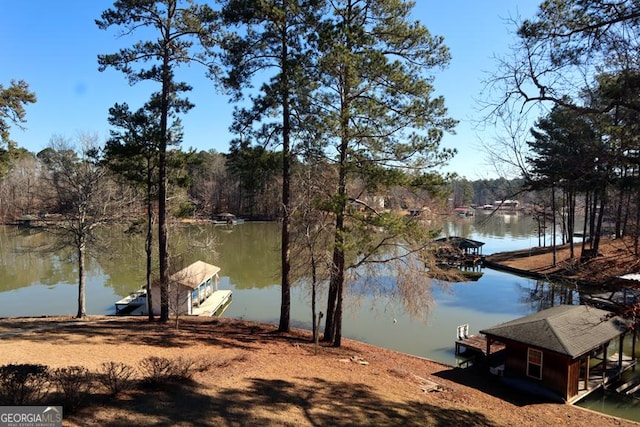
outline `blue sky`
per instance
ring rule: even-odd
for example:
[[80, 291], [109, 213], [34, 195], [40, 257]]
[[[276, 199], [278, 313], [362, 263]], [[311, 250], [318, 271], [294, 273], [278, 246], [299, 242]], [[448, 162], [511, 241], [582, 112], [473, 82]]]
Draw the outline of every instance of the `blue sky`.
[[[12, 79], [25, 79], [38, 97], [38, 103], [27, 106], [27, 130], [12, 129], [12, 138], [22, 147], [34, 152], [44, 149], [53, 135], [75, 138], [79, 133], [96, 133], [104, 141], [108, 136], [107, 110], [117, 102], [126, 102], [133, 108], [139, 108], [158, 87], [148, 83], [129, 86], [123, 74], [114, 70], [98, 72], [97, 55], [116, 52], [120, 47], [128, 46], [139, 38], [117, 39], [114, 31], [99, 30], [93, 21], [114, 2], [106, 0], [23, 0], [17, 1], [1, 0], [0, 29], [0, 44], [3, 58], [0, 63], [0, 84], [7, 87]], [[490, 178], [495, 176], [479, 146], [479, 140], [491, 141], [495, 132], [489, 128], [480, 133], [474, 131], [473, 120], [480, 116], [475, 101], [481, 93], [483, 79], [496, 68], [493, 56], [504, 54], [513, 42], [513, 30], [505, 20], [512, 16], [533, 17], [540, 0], [417, 0], [413, 16], [428, 27], [432, 34], [443, 35], [452, 55], [450, 66], [436, 74], [435, 86], [437, 94], [444, 96], [451, 117], [460, 120], [455, 135], [445, 135], [443, 146], [457, 149], [459, 153], [446, 169], [469, 179]], [[227, 152], [231, 136], [228, 131], [232, 109], [227, 97], [217, 93], [212, 82], [204, 77], [204, 71], [192, 65], [182, 78], [194, 87], [188, 97], [197, 106], [183, 117], [184, 137], [182, 147]]]

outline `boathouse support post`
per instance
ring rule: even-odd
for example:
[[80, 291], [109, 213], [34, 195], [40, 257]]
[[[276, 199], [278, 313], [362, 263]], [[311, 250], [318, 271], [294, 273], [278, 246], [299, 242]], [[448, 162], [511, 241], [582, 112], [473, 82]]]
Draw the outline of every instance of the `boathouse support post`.
[[636, 367], [636, 362], [635, 364], [636, 358], [636, 340], [637, 334], [635, 329], [634, 327], [632, 338], [632, 361], [633, 365], [632, 369], [635, 373]]
[[607, 364], [608, 359], [607, 354], [608, 342], [604, 344], [603, 343], [602, 350], [603, 348], [602, 373], [602, 381], [604, 384], [606, 376]]
[[589, 354], [587, 354], [585, 372], [585, 390], [588, 390], [590, 387], [589, 378], [590, 380], [590, 359], [591, 355]]
[[622, 374], [623, 364], [623, 349], [624, 339], [626, 335], [627, 334], [622, 334], [620, 337], [619, 341], [618, 362], [618, 374]]
[[486, 354], [485, 363], [487, 372], [490, 372], [490, 360], [489, 362], [490, 356], [490, 350], [492, 339], [490, 336], [487, 336], [486, 339]]

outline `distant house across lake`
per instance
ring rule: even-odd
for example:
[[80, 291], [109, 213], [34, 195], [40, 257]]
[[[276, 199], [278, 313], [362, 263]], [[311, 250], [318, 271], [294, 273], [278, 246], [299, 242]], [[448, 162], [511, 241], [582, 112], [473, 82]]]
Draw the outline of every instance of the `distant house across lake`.
[[517, 211], [519, 208], [519, 201], [515, 200], [504, 200], [500, 201], [495, 201], [493, 205], [493, 206], [496, 210], [503, 211]]

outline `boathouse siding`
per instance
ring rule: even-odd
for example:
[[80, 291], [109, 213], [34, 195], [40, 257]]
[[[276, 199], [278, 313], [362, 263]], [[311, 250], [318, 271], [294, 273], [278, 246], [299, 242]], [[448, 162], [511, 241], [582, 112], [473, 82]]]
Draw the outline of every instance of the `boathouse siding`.
[[615, 362], [618, 373], [622, 368], [622, 341], [627, 329], [625, 321], [605, 311], [590, 307], [561, 305], [480, 331], [487, 337], [487, 347], [496, 342], [504, 343], [504, 376], [520, 378], [554, 392], [565, 401], [571, 401], [584, 391], [579, 387], [590, 388], [592, 357], [599, 356], [603, 380], [609, 363], [606, 349], [613, 340], [619, 339], [619, 361]]
[[[519, 377], [546, 387], [556, 392], [560, 396], [572, 396], [578, 394], [578, 387], [580, 368], [579, 358], [574, 360], [564, 355], [538, 347], [528, 345], [515, 341], [503, 339], [505, 346], [505, 364], [504, 375]], [[527, 358], [530, 347], [542, 353], [542, 361], [541, 378], [536, 378], [532, 376], [528, 375], [527, 368], [528, 363]]]

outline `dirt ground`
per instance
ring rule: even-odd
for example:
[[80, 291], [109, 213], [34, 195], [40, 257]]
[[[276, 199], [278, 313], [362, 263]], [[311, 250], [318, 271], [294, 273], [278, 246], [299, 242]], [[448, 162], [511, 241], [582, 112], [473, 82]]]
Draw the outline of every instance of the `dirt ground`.
[[141, 360], [151, 355], [169, 358], [182, 357], [205, 360], [212, 369], [195, 375], [193, 380], [152, 389], [139, 386], [110, 398], [106, 389], [97, 388], [82, 408], [72, 415], [65, 415], [64, 425], [73, 426], [169, 425], [192, 426], [290, 425], [295, 426], [397, 425], [478, 426], [623, 426], [636, 424], [568, 405], [542, 402], [531, 396], [507, 389], [484, 375], [348, 340], [339, 348], [313, 345], [307, 332], [297, 331], [285, 335], [276, 333], [274, 326], [230, 319], [195, 318], [183, 321], [178, 331], [170, 324], [150, 323], [138, 318], [90, 317], [87, 322], [66, 318], [0, 319], [0, 364], [19, 363], [40, 363], [53, 368], [80, 365], [96, 373], [104, 362], [116, 361], [138, 367]]

